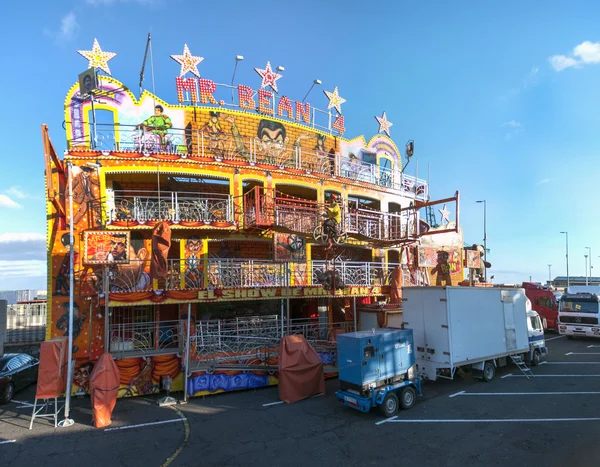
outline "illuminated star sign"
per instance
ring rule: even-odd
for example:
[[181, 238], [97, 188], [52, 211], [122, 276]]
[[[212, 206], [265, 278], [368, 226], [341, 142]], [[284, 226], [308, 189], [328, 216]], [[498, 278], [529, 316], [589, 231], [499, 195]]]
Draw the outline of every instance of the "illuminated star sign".
[[446, 225], [450, 223], [449, 219], [450, 211], [447, 210], [446, 205], [447, 204], [444, 204], [442, 209], [438, 209], [441, 215], [441, 223], [444, 224], [444, 220], [446, 220]]
[[282, 77], [282, 75], [277, 73], [272, 70], [270, 62], [268, 61], [265, 69], [255, 68], [253, 69], [262, 77], [262, 82], [261, 87], [264, 88], [269, 85], [274, 91], [278, 93], [278, 89], [277, 86], [276, 81]]
[[390, 134], [389, 128], [394, 124], [390, 122], [387, 119], [386, 113], [384, 110], [382, 117], [379, 117], [375, 116], [375, 119], [378, 121], [379, 125], [379, 133], [386, 133], [389, 138]]
[[78, 50], [77, 52], [89, 61], [88, 68], [99, 68], [109, 75], [111, 75], [111, 73], [107, 62], [113, 58], [118, 54], [115, 53], [102, 51], [98, 42], [97, 39], [94, 39], [92, 50]]
[[336, 85], [333, 92], [323, 91], [326, 95], [329, 100], [329, 103], [327, 109], [335, 108], [340, 115], [342, 114], [341, 110], [341, 106], [346, 100], [339, 96], [338, 89]]
[[197, 67], [200, 62], [205, 59], [202, 57], [192, 55], [186, 43], [184, 47], [183, 55], [171, 55], [172, 60], [173, 59], [181, 65], [180, 76], [181, 78], [188, 72], [190, 72], [198, 77], [201, 77]]

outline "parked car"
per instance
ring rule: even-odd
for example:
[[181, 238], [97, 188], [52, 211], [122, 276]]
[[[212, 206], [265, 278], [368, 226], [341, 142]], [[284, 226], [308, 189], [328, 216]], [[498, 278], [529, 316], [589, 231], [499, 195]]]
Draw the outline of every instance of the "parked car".
[[38, 360], [26, 354], [5, 354], [0, 357], [0, 404], [6, 404], [11, 400], [15, 392], [20, 390], [37, 381], [39, 362]]

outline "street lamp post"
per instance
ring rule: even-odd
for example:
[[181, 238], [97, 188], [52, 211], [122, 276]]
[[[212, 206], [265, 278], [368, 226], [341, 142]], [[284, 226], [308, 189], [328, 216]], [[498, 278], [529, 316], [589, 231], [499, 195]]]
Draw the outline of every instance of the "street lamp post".
[[[484, 243], [484, 261], [487, 261], [487, 243], [486, 222], [486, 200], [480, 200], [475, 202], [479, 203], [483, 203], [484, 207], [484, 235], [483, 239]], [[484, 268], [484, 279], [487, 284], [487, 268]]]
[[569, 268], [568, 249], [568, 232], [564, 231], [559, 232], [566, 235], [566, 258], [567, 278], [567, 287], [571, 286], [570, 285], [569, 272]]
[[231, 101], [233, 105], [234, 99], [234, 90], [233, 88], [235, 75], [236, 73], [238, 62], [243, 60], [245, 58], [241, 55], [237, 55], [235, 59], [236, 60], [234, 68], [234, 70], [231, 83], [231, 88], [232, 96]]
[[584, 255], [585, 259], [585, 278], [586, 286], [589, 285], [588, 280], [588, 270], [587, 263], [588, 255], [586, 254]]
[[[589, 260], [589, 276], [588, 274], [590, 284], [593, 283], [592, 278], [592, 259], [591, 246], [590, 248], [589, 246], [584, 248], [588, 250]], [[587, 275], [587, 271], [586, 269], [586, 273]]]
[[553, 282], [552, 281], [551, 274], [551, 266], [553, 265], [549, 264], [548, 263], [549, 273], [549, 283]]
[[301, 102], [303, 103], [306, 99], [311, 91], [315, 85], [319, 85], [322, 84], [322, 81], [318, 79], [315, 79], [312, 84], [310, 88], [304, 97]]

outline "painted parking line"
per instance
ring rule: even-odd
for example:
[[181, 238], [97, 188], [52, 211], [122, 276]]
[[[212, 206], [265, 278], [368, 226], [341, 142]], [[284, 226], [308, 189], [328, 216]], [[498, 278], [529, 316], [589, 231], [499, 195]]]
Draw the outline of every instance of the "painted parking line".
[[263, 404], [263, 407], [271, 406], [275, 405], [282, 404], [285, 402], [283, 401], [276, 401], [278, 402], [266, 403], [268, 404]]
[[510, 373], [508, 374], [507, 374], [501, 377], [501, 379], [504, 379], [512, 376], [514, 374]]
[[569, 352], [565, 354], [565, 356], [578, 355], [600, 355], [600, 353], [596, 352], [579, 353], [573, 352]]
[[[535, 374], [533, 377], [535, 378], [544, 377], [600, 377], [600, 374]], [[509, 374], [504, 376], [503, 375], [502, 379], [510, 377], [521, 377], [525, 378], [529, 376], [523, 375], [517, 375]], [[531, 376], [528, 377], [531, 378]]]
[[[20, 401], [12, 399], [11, 402], [16, 404], [20, 404], [21, 406], [30, 407], [34, 407], [34, 404], [29, 403], [24, 401]], [[19, 408], [18, 406], [17, 408]]]
[[152, 426], [163, 424], [173, 423], [178, 422], [183, 422], [187, 420], [186, 418], [179, 418], [175, 419], [154, 422], [132, 425], [128, 425], [119, 427], [107, 428], [103, 431], [106, 432], [122, 430]]
[[555, 337], [545, 339], [546, 342], [562, 338], [566, 337], [563, 335]]
[[588, 346], [586, 347], [588, 348], [600, 348], [600, 345], [590, 345]]
[[432, 419], [399, 419], [396, 417], [392, 417], [376, 423], [377, 426], [384, 423], [537, 423], [560, 422], [572, 422], [595, 421], [600, 421], [600, 417], [580, 418], [551, 418], [529, 419]]
[[15, 443], [17, 441], [15, 440], [2, 440], [1, 442], [0, 440], [0, 445], [3, 444]]
[[456, 393], [449, 396], [450, 398], [464, 396], [517, 396], [540, 395], [600, 395], [600, 391], [598, 392], [586, 391], [583, 392], [579, 391], [567, 392], [569, 391], [561, 392], [492, 392], [488, 393], [472, 392], [461, 391], [461, 392]]
[[600, 362], [541, 362], [540, 365], [544, 364], [555, 365], [600, 365]]
[[[282, 404], [285, 402], [283, 401], [275, 401], [277, 402], [265, 403], [267, 404], [262, 404], [263, 407], [265, 407]], [[312, 398], [320, 397], [324, 395], [323, 393], [319, 393], [302, 400], [306, 400]]]

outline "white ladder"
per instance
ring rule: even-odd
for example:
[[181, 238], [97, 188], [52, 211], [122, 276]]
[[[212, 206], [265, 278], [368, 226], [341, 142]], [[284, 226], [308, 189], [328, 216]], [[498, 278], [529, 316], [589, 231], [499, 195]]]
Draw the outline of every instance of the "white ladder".
[[510, 357], [512, 361], [516, 364], [519, 369], [526, 377], [528, 380], [530, 377], [534, 377], [534, 375], [524, 361], [521, 355], [511, 355]]

